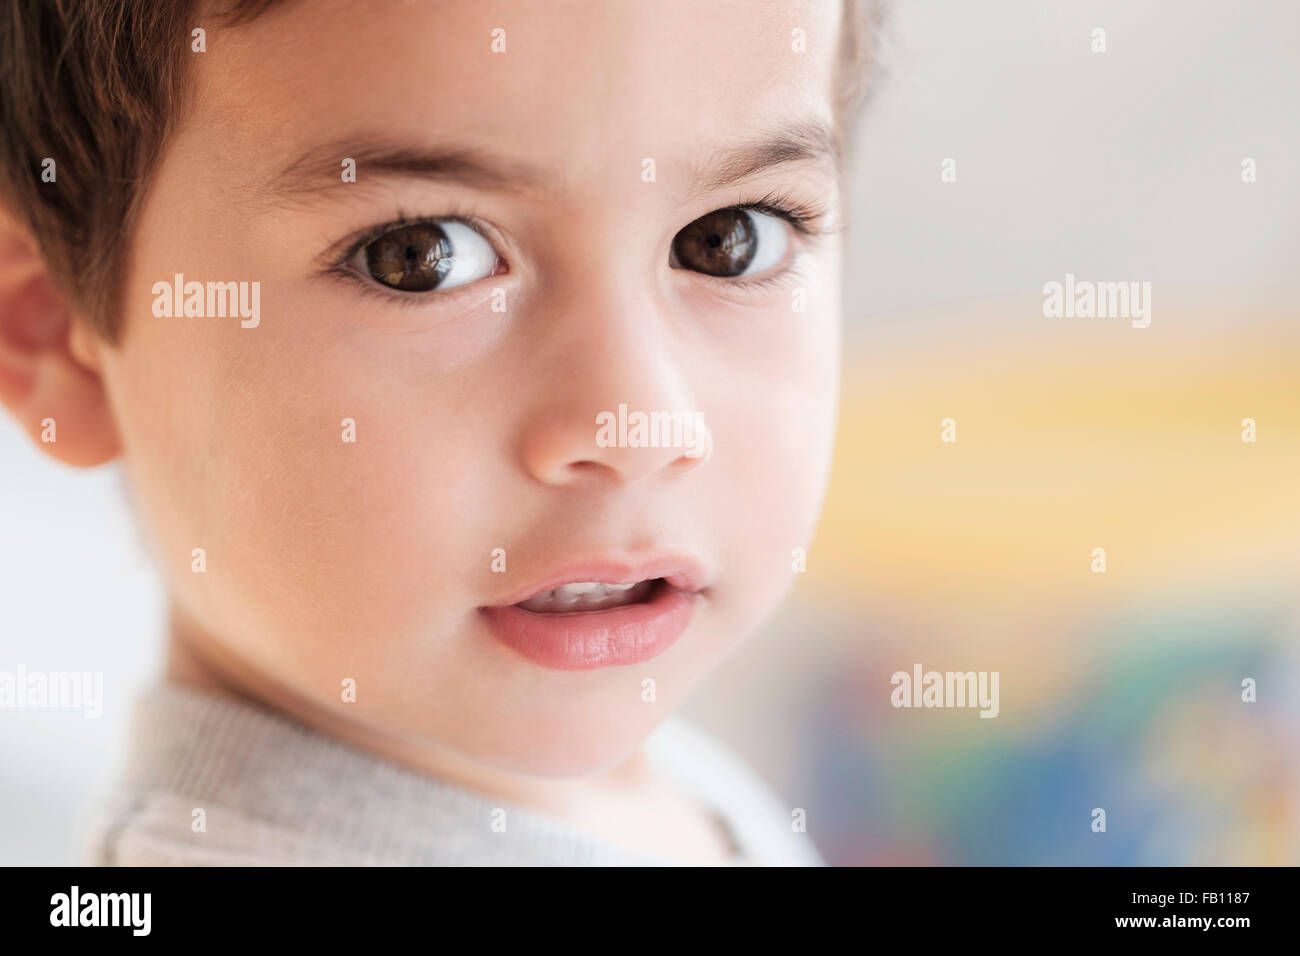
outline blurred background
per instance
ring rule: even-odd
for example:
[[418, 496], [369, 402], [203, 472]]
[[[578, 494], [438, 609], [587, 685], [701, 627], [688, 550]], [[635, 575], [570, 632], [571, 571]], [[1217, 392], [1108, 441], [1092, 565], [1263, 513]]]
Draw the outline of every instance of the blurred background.
[[[793, 595], [780, 614], [698, 689], [685, 712], [739, 750], [791, 805], [806, 809], [810, 834], [832, 864], [1300, 864], [1300, 186], [1300, 6], [1287, 0], [1104, 2], [898, 0], [884, 51], [888, 71], [857, 143], [853, 244], [846, 273], [844, 392], [836, 461], [825, 516]], [[134, 535], [115, 470], [80, 473], [46, 462], [6, 418], [0, 429], [0, 669], [103, 670], [108, 691], [102, 720], [67, 711], [0, 711], [0, 863], [77, 863], [78, 820], [94, 786], [120, 759], [130, 694], [161, 667], [162, 596]], [[1043, 286], [1070, 273], [1082, 280], [1151, 282], [1151, 326], [1135, 330], [1127, 319], [1044, 318]], [[1000, 672], [1000, 713], [890, 707], [891, 673], [923, 669]], [[1242, 703], [1242, 679], [1257, 681], [1258, 702]], [[1242, 442], [1242, 419], [1256, 420], [1257, 442]], [[1093, 573], [1093, 548], [1105, 548], [1107, 573]], [[1107, 832], [1091, 831], [1095, 807], [1107, 811]], [[954, 419], [957, 441], [940, 442], [944, 418]], [[1256, 182], [1242, 182], [1244, 159], [1254, 159]], [[1105, 30], [1105, 53], [1093, 53], [1095, 28]]]

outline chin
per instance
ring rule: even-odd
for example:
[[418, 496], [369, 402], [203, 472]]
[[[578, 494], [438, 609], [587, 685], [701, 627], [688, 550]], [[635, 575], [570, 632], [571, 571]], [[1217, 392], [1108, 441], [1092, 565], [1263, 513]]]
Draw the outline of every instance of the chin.
[[538, 723], [528, 722], [513, 739], [510, 746], [495, 749], [475, 759], [498, 770], [546, 778], [574, 778], [610, 770], [627, 760], [672, 710], [666, 704], [638, 704], [639, 710], [630, 713], [607, 709], [594, 713], [590, 719], [566, 721], [549, 720], [545, 722], [545, 733], [539, 733]]

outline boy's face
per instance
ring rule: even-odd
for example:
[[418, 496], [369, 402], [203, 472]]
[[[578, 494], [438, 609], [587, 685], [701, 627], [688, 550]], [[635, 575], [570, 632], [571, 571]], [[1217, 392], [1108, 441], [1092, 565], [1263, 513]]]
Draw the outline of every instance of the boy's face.
[[[695, 680], [762, 621], [792, 583], [792, 551], [808, 546], [826, 480], [838, 374], [839, 236], [805, 236], [775, 211], [709, 214], [748, 202], [829, 210], [813, 226], [834, 229], [840, 200], [833, 158], [768, 151], [768, 166], [717, 162], [794, 124], [829, 126], [840, 9], [836, 3], [432, 3], [292, 3], [230, 30], [209, 29], [206, 52], [192, 52], [193, 94], [145, 197], [125, 282], [124, 342], [96, 350], [141, 511], [178, 608], [213, 653], [297, 697], [381, 732], [438, 745], [493, 767], [546, 775], [584, 773], [620, 760], [680, 701]], [[568, 580], [621, 582], [638, 569], [687, 586], [683, 594], [657, 584], [641, 607], [558, 614], [509, 608], [522, 594]], [[154, 283], [260, 282], [259, 324], [244, 329], [238, 317], [157, 317]], [[702, 413], [701, 447], [610, 447], [598, 440], [598, 414]], [[443, 155], [451, 151], [503, 170], [502, 177]], [[422, 223], [364, 245], [398, 219]], [[345, 680], [356, 680], [356, 703], [340, 701]], [[794, 29], [806, 32], [807, 51], [793, 51]], [[343, 182], [346, 158], [356, 158], [355, 182]], [[195, 573], [193, 549], [204, 548], [205, 571]], [[531, 641], [531, 658], [507, 642]]]

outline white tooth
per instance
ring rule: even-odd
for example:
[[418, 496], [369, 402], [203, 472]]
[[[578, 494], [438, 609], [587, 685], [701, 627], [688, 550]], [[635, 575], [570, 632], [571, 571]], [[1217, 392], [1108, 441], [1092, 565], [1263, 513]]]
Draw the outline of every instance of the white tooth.
[[537, 612], [564, 612], [589, 609], [626, 602], [617, 600], [630, 591], [648, 585], [647, 580], [629, 583], [613, 584], [598, 582], [573, 582], [538, 594], [520, 603], [523, 608]]
[[556, 590], [563, 594], [576, 596], [586, 594], [600, 589], [602, 585], [596, 582], [578, 582], [561, 586]]
[[540, 612], [546, 610], [550, 606], [554, 599], [554, 594], [550, 591], [546, 591], [520, 602], [520, 606], [528, 610]]

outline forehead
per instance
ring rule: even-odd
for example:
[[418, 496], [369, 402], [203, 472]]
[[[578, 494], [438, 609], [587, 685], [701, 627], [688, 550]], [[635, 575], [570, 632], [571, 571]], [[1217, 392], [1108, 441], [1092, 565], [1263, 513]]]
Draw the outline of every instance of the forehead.
[[[838, 39], [840, 0], [655, 0], [547, 0], [528, 4], [512, 0], [371, 0], [365, 4], [319, 0], [278, 5], [246, 24], [210, 31], [207, 53], [194, 54], [195, 92], [180, 133], [208, 155], [266, 168], [292, 163], [315, 143], [335, 145], [395, 132], [433, 147], [444, 141], [483, 147], [551, 171], [559, 184], [602, 183], [640, 173], [642, 159], [655, 158], [661, 178], [684, 172], [733, 140], [780, 121], [831, 123], [831, 84]], [[795, 49], [795, 30], [805, 38], [804, 49]]]

